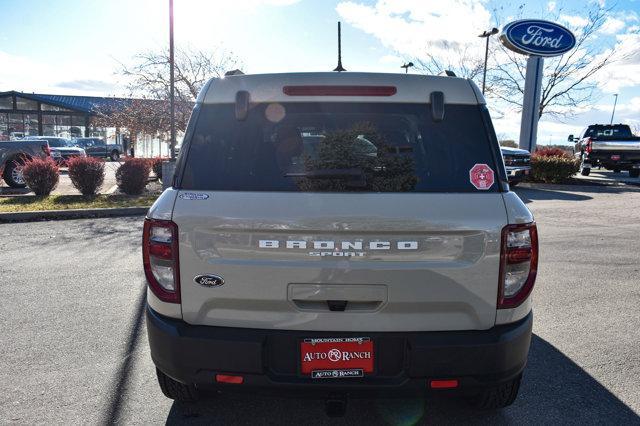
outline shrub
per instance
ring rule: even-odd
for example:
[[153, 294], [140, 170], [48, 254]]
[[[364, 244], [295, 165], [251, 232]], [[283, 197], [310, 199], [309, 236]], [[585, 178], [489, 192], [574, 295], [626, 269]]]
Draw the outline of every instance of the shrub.
[[569, 156], [547, 156], [539, 155], [536, 151], [536, 154], [532, 156], [531, 161], [532, 168], [531, 179], [535, 181], [541, 181], [547, 183], [561, 183], [567, 180], [579, 170], [579, 161]]
[[32, 159], [25, 162], [23, 169], [23, 177], [28, 187], [38, 196], [48, 196], [58, 184], [59, 178], [59, 170], [57, 164], [49, 157], [42, 159]]
[[556, 157], [573, 158], [568, 152], [560, 148], [554, 147], [545, 147], [543, 148], [538, 148], [533, 155], [540, 157]]
[[139, 158], [127, 158], [116, 171], [116, 181], [120, 190], [125, 193], [131, 195], [137, 195], [143, 192], [147, 182], [151, 168], [149, 161], [147, 159]]
[[162, 162], [166, 159], [160, 158], [153, 158], [149, 159], [151, 166], [151, 167], [154, 173], [157, 177], [158, 179], [162, 180]]
[[104, 162], [105, 161], [91, 157], [76, 157], [68, 160], [68, 170], [69, 176], [74, 187], [80, 191], [84, 195], [95, 195], [103, 183], [105, 175]]

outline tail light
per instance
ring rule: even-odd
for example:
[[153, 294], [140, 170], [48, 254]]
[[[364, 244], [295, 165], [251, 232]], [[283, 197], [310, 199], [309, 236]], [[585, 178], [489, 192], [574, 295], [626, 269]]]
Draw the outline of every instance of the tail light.
[[160, 300], [171, 303], [180, 303], [179, 269], [178, 256], [178, 228], [174, 222], [166, 220], [145, 219], [143, 234], [143, 262], [146, 279], [151, 290]]
[[310, 86], [283, 86], [283, 93], [289, 96], [391, 96], [397, 94], [397, 88], [394, 86], [361, 86], [339, 85], [314, 85]]
[[448, 389], [457, 388], [460, 382], [456, 379], [445, 379], [443, 380], [432, 380], [429, 382], [430, 388], [435, 389]]
[[585, 150], [587, 154], [590, 154], [592, 151], [592, 140], [591, 138], [587, 138], [587, 140]]
[[47, 156], [51, 156], [51, 151], [49, 146], [48, 143], [46, 143], [41, 146], [42, 150], [45, 154]]
[[502, 230], [501, 260], [497, 308], [501, 309], [516, 308], [530, 295], [534, 285], [537, 271], [538, 255], [538, 241], [536, 224], [533, 222], [528, 224], [508, 225]]

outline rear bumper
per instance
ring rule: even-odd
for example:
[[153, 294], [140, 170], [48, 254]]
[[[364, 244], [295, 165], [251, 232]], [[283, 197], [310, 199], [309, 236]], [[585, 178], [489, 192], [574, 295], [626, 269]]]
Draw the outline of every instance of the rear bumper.
[[507, 166], [506, 169], [508, 180], [510, 182], [520, 182], [531, 173], [531, 166], [511, 167]]
[[598, 166], [602, 166], [609, 169], [617, 169], [626, 170], [640, 167], [640, 152], [636, 151], [617, 151], [595, 150], [585, 156], [585, 162], [591, 163], [593, 165]]
[[[180, 320], [164, 317], [147, 307], [147, 327], [152, 360], [161, 371], [180, 382], [194, 384], [200, 388], [235, 390], [261, 390], [289, 392], [297, 395], [301, 391], [325, 395], [329, 392], [342, 392], [352, 395], [376, 393], [388, 396], [406, 394], [427, 393], [429, 379], [457, 379], [460, 383], [457, 392], [472, 392], [479, 388], [507, 381], [521, 373], [525, 366], [531, 338], [532, 314], [513, 324], [503, 325], [482, 331], [379, 333], [354, 333], [359, 336], [366, 335], [374, 340], [376, 349], [375, 362], [376, 375], [361, 378], [319, 380], [300, 376], [298, 370], [300, 340], [306, 338], [329, 337], [348, 337], [348, 332], [312, 332], [193, 326]], [[244, 383], [240, 385], [215, 383], [216, 374], [243, 375]]]

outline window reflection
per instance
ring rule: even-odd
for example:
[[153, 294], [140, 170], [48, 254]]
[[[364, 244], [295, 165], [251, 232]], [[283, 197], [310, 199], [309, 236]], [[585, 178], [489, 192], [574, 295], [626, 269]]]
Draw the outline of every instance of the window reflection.
[[23, 110], [30, 110], [37, 111], [38, 107], [37, 102], [33, 100], [24, 98], [17, 96], [16, 97], [16, 109]]

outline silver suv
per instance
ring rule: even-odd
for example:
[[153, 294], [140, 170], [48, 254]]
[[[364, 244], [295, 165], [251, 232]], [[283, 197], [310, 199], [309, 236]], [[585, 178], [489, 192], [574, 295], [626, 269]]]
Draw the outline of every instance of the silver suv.
[[509, 188], [501, 153], [483, 97], [472, 81], [458, 78], [410, 75], [353, 73], [308, 73], [300, 74], [238, 75], [209, 81], [200, 94], [189, 123], [171, 187], [152, 206], [145, 221], [143, 244], [144, 267], [148, 284], [147, 323], [150, 347], [161, 389], [170, 399], [194, 400], [201, 389], [240, 390], [306, 391], [336, 399], [373, 392], [384, 396], [435, 392], [467, 394], [479, 407], [496, 409], [511, 404], [517, 395], [530, 344], [532, 326], [531, 295], [537, 268], [537, 231], [530, 211]]

